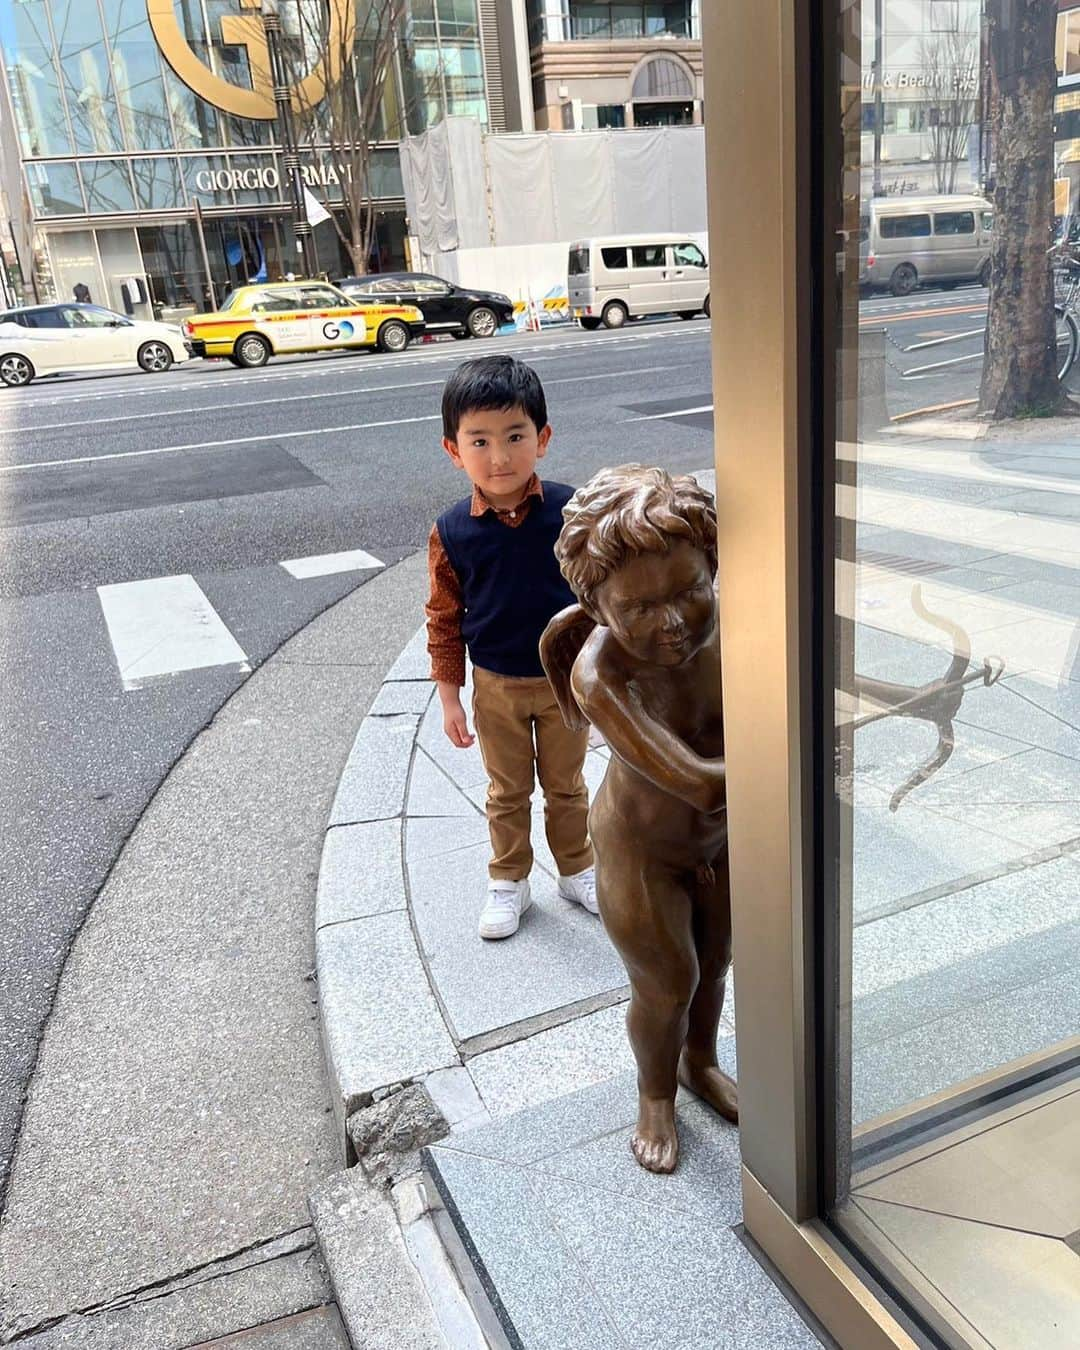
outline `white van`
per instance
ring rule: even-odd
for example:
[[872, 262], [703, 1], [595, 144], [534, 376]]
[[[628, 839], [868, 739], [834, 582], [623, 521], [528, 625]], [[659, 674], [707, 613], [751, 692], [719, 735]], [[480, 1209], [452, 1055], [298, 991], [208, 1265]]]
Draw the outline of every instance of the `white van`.
[[963, 281], [988, 283], [993, 208], [989, 200], [975, 195], [948, 194], [922, 197], [884, 197], [871, 199], [861, 221], [860, 284], [867, 288], [886, 287], [896, 296], [907, 296], [921, 284], [949, 288]]
[[676, 312], [684, 319], [710, 314], [709, 271], [704, 249], [688, 234], [659, 234], [615, 236], [578, 241], [570, 245], [568, 263], [568, 290], [570, 311], [584, 329], [620, 328], [632, 317]]

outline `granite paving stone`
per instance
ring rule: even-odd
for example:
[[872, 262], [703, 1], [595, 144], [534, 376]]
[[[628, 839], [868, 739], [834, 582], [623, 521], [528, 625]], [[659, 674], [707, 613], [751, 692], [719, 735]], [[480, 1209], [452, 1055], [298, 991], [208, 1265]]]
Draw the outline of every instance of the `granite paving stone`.
[[[465, 790], [487, 783], [487, 775], [484, 769], [478, 741], [466, 750], [451, 745], [443, 730], [441, 704], [434, 698], [421, 722], [417, 738], [418, 743], [458, 786]], [[470, 729], [472, 725], [470, 701], [464, 700], [469, 716]]]
[[[410, 865], [425, 859], [455, 854], [489, 841], [487, 819], [470, 807], [470, 815], [410, 816], [405, 824], [405, 854]], [[457, 866], [456, 861], [448, 858], [446, 866]], [[483, 899], [480, 895], [477, 899], [477, 915]]]
[[474, 816], [478, 814], [477, 807], [421, 746], [416, 747], [410, 776], [406, 811], [409, 817], [423, 817]]
[[414, 681], [385, 681], [369, 711], [369, 715], [382, 716], [403, 713], [422, 715], [426, 710], [433, 693], [433, 686], [426, 682]]
[[1019, 990], [1011, 989], [997, 997], [936, 1022], [855, 1050], [852, 1068], [852, 1119], [856, 1125], [1076, 1035], [1077, 1025], [1076, 1009], [1080, 1006], [1080, 972], [1074, 969]]
[[1032, 804], [1058, 802], [1080, 803], [1080, 763], [1077, 759], [1040, 749], [1030, 749], [970, 771], [962, 776], [931, 780], [919, 790], [926, 804], [955, 802]]
[[436, 1070], [424, 1078], [423, 1082], [431, 1097], [452, 1129], [472, 1128], [490, 1121], [490, 1114], [479, 1094], [468, 1069], [464, 1066], [453, 1066], [448, 1068]]
[[856, 789], [853, 813], [853, 908], [856, 921], [930, 888], [941, 886], [1025, 856], [1031, 845], [1008, 836], [980, 830], [970, 823], [958, 831], [954, 821], [921, 804], [918, 788], [892, 813], [884, 795], [868, 792], [859, 784]]
[[1022, 859], [1043, 850], [1070, 844], [1075, 847], [1080, 835], [1080, 813], [1073, 802], [1024, 805], [1014, 803], [986, 805], [958, 801], [928, 805], [927, 811], [963, 827], [963, 837], [969, 830], [997, 836], [1004, 840], [1012, 840], [1021, 846], [1019, 855]]
[[626, 982], [622, 966], [596, 918], [557, 896], [555, 882], [534, 869], [533, 906], [523, 917], [521, 927], [510, 940], [486, 943], [477, 938], [476, 921], [486, 893], [490, 847], [487, 839], [446, 856], [408, 859], [409, 883], [413, 917], [428, 966], [459, 1041], [620, 988]]
[[394, 819], [333, 827], [325, 835], [320, 867], [316, 903], [316, 928], [378, 913], [406, 909], [400, 821]]
[[574, 1262], [632, 1350], [698, 1350], [705, 1345], [718, 1350], [800, 1350], [820, 1344], [729, 1226], [718, 1223], [715, 1216], [702, 1220], [601, 1189], [533, 1175], [529, 1178], [568, 1246]]
[[627, 1344], [571, 1258], [563, 1238], [543, 1205], [539, 1204], [525, 1172], [515, 1164], [459, 1153], [438, 1145], [426, 1151], [440, 1192], [459, 1222], [459, 1231], [497, 1310], [509, 1321], [526, 1350], [623, 1350]]
[[413, 742], [419, 718], [414, 715], [365, 718], [355, 740], [336, 792], [328, 823], [336, 825], [391, 818], [402, 813]]
[[[865, 782], [891, 793], [935, 752], [938, 742], [938, 730], [927, 722], [904, 718], [885, 718], [858, 729], [855, 734], [855, 776], [857, 782]], [[966, 732], [958, 731], [952, 756], [930, 781], [914, 789], [913, 799], [928, 798], [931, 791], [940, 795], [947, 785], [954, 788], [969, 774], [989, 766], [996, 767], [1010, 758], [1026, 751], [1026, 743], [983, 729], [969, 726]]]
[[1080, 951], [1080, 921], [1058, 925], [969, 957], [960, 958], [918, 976], [883, 987], [854, 1001], [852, 1011], [852, 1043], [859, 1048], [941, 1020], [1013, 991], [1023, 996], [1025, 990], [1066, 972], [1076, 964], [1076, 953]]
[[964, 957], [972, 957], [1080, 918], [1080, 864], [1069, 858], [1060, 858], [988, 881], [858, 927], [854, 933], [852, 967], [853, 997], [858, 997], [945, 967]]
[[515, 1043], [472, 1057], [466, 1067], [488, 1111], [498, 1118], [624, 1073], [632, 1061], [625, 1027], [626, 1003], [622, 999], [616, 1004], [542, 1032]]
[[427, 643], [426, 626], [421, 626], [403, 649], [387, 673], [386, 679], [394, 681], [412, 680], [427, 681], [430, 673], [430, 661], [427, 651]]
[[457, 1055], [429, 985], [406, 913], [395, 911], [321, 929], [316, 938], [320, 997], [328, 1064], [335, 1091], [335, 1107], [346, 1116], [375, 1088], [404, 1080], [457, 1062]]
[[[978, 699], [966, 698], [957, 719], [957, 725], [978, 727], [1018, 741], [1026, 748], [1039, 748], [1080, 759], [1080, 688], [1076, 688], [1072, 698], [1023, 677], [1004, 679]], [[1050, 710], [1055, 706], [1060, 707], [1062, 712]]]

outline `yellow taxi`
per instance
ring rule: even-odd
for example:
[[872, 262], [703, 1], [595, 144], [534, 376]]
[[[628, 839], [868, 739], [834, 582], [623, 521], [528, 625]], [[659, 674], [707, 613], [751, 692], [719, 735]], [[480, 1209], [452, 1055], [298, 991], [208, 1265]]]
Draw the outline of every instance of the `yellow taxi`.
[[424, 314], [415, 306], [391, 304], [357, 304], [334, 286], [317, 280], [245, 285], [228, 294], [219, 312], [191, 316], [184, 324], [184, 334], [196, 357], [224, 357], [239, 367], [260, 368], [274, 355], [340, 349], [376, 348], [388, 352], [404, 352], [413, 337], [424, 332]]

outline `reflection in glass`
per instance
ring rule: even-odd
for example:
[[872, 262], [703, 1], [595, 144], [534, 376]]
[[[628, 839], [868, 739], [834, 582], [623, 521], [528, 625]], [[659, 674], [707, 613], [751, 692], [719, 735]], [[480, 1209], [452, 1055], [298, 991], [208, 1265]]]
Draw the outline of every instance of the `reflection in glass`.
[[[1047, 115], [1029, 141], [990, 122], [1000, 106], [968, 86], [987, 72], [951, 69], [944, 92], [932, 65], [944, 14], [957, 32], [980, 13], [976, 0], [886, 9], [880, 45], [872, 8], [835, 3], [841, 34], [835, 194], [838, 358], [834, 602], [828, 640], [837, 698], [827, 751], [836, 766], [829, 838], [833, 1052], [832, 1221], [904, 1296], [911, 1310], [948, 1346], [1059, 1347], [1080, 1343], [1079, 1261], [1066, 1240], [1080, 1228], [1080, 1025], [1080, 673], [1076, 637], [1080, 613], [1080, 471], [1074, 418], [1052, 416], [1061, 386], [1080, 393], [1073, 338], [1078, 286], [1066, 242], [1046, 252], [1066, 159]], [[1056, 363], [1051, 400], [1014, 417], [984, 389], [984, 367], [1003, 356], [1012, 373]], [[991, 60], [1008, 66], [1015, 28], [1039, 7], [997, 5]], [[907, 74], [891, 100], [904, 114], [879, 124], [874, 84], [903, 60]], [[1042, 45], [1040, 105], [1054, 102], [1053, 23], [1046, 22]], [[931, 133], [961, 102], [972, 122], [948, 144]], [[1023, 210], [1010, 192], [1009, 167], [1023, 143]], [[859, 290], [861, 233], [863, 283], [894, 281], [893, 294]], [[1049, 283], [1058, 266], [1057, 311]]]
[[88, 213], [93, 214], [125, 213], [134, 210], [135, 200], [127, 161], [100, 160], [96, 161], [83, 161], [80, 166], [86, 197]]
[[53, 44], [44, 0], [0, 0], [0, 40], [7, 63], [7, 74], [23, 151], [30, 156], [64, 154], [72, 151], [71, 137], [61, 97], [58, 71], [53, 58]]
[[112, 64], [113, 83], [117, 99], [119, 115], [127, 147], [134, 150], [158, 150], [173, 148], [173, 135], [162, 72], [161, 58], [146, 16], [144, 0], [111, 0], [105, 10]]
[[135, 191], [136, 202], [141, 209], [177, 210], [189, 206], [180, 162], [177, 158], [168, 156], [156, 156], [147, 158], [132, 158], [130, 165]]
[[120, 123], [112, 86], [98, 5], [84, 0], [52, 0], [51, 12], [56, 46], [60, 61], [66, 103], [75, 138], [76, 149], [82, 152], [106, 152], [120, 149]]
[[29, 193], [35, 215], [44, 216], [61, 215], [82, 215], [85, 211], [85, 205], [76, 165], [72, 162], [53, 161], [48, 163], [30, 163], [25, 166]]

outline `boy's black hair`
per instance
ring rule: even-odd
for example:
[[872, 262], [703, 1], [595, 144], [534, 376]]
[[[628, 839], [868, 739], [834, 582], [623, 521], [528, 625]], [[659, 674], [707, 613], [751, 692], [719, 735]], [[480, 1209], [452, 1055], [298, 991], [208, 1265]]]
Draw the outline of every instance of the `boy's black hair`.
[[537, 373], [529, 366], [508, 355], [494, 355], [466, 361], [450, 376], [444, 388], [442, 399], [443, 432], [446, 439], [455, 442], [462, 417], [471, 412], [481, 410], [507, 411], [520, 406], [540, 432], [547, 424], [547, 409], [543, 386]]

